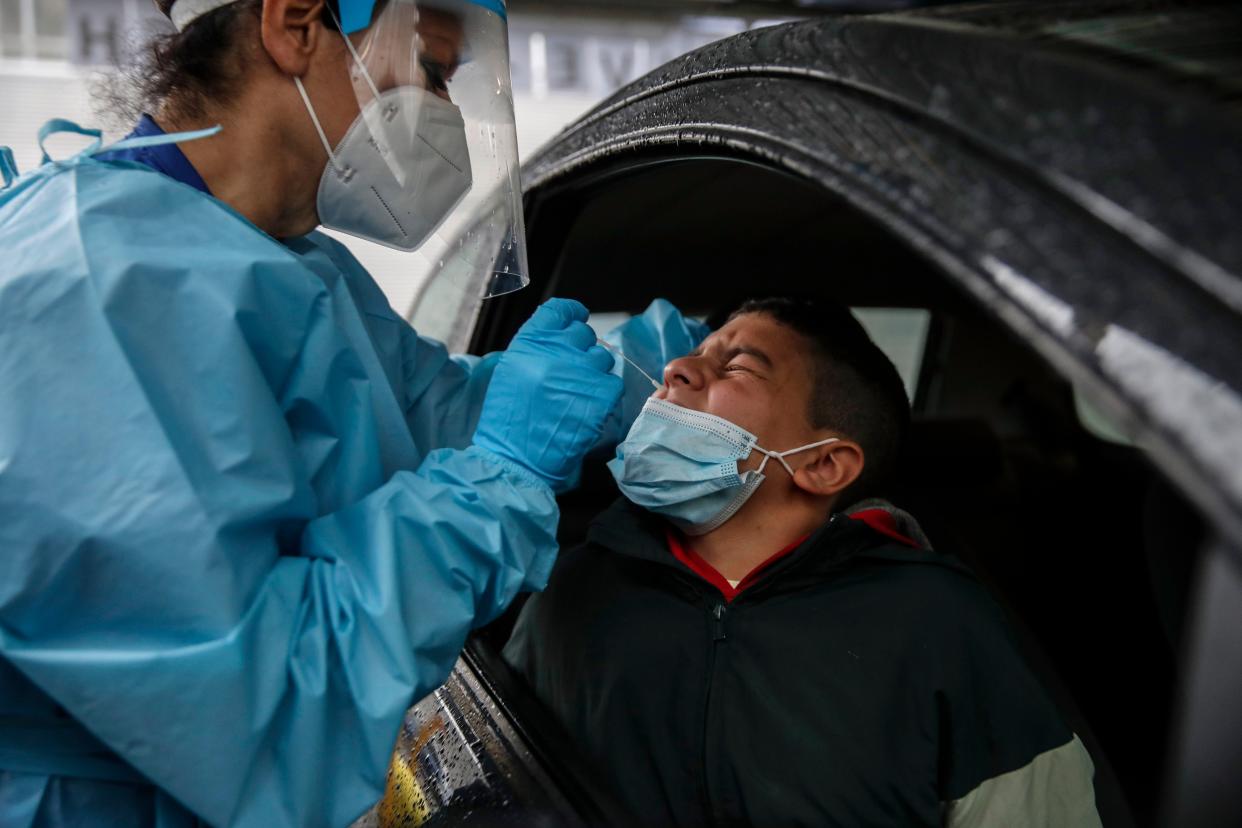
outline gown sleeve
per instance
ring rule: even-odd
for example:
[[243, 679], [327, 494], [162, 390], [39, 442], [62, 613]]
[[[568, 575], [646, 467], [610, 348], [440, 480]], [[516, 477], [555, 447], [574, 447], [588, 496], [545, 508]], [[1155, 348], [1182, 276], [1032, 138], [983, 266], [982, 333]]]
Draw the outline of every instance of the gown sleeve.
[[304, 254], [309, 248], [315, 251], [305, 259], [319, 269], [327, 268], [340, 274], [361, 314], [378, 353], [386, 357], [391, 381], [404, 415], [405, 427], [419, 453], [425, 454], [439, 448], [464, 448], [471, 443], [490, 380], [500, 356], [499, 352], [479, 356], [449, 353], [442, 343], [421, 335], [391, 307], [387, 298], [371, 276], [342, 243], [321, 233], [313, 233], [299, 246]]
[[402, 344], [406, 391], [406, 420], [416, 444], [422, 447], [462, 447], [471, 442], [490, 380], [501, 355], [497, 351], [481, 357], [456, 354], [450, 355], [441, 343], [418, 334], [406, 323], [402, 321]]

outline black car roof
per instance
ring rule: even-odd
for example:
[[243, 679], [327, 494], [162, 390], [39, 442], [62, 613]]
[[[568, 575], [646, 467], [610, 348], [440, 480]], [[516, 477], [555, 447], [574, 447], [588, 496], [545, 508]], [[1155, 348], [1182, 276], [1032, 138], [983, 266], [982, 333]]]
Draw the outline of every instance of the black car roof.
[[1082, 50], [1086, 53], [1165, 73], [1167, 80], [1196, 85], [1202, 92], [1233, 108], [1242, 105], [1242, 7], [1235, 3], [1187, 2], [1090, 2], [1006, 2], [958, 4], [902, 12], [905, 17], [950, 25], [967, 26]]

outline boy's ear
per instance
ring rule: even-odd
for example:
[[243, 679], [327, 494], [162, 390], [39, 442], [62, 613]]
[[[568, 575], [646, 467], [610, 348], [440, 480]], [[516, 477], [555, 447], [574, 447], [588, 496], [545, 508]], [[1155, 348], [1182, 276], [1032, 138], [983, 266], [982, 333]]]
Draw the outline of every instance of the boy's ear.
[[840, 440], [807, 452], [809, 458], [794, 472], [793, 481], [798, 487], [809, 494], [822, 497], [834, 496], [845, 490], [861, 475], [865, 462], [864, 452], [857, 443], [847, 440]]

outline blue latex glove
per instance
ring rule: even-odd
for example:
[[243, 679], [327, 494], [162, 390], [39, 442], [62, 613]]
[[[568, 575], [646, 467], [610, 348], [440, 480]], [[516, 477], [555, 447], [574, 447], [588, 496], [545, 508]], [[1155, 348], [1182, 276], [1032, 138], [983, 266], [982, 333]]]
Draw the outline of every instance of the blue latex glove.
[[614, 356], [596, 343], [596, 335], [586, 323], [588, 311], [581, 303], [566, 299], [552, 299], [544, 303], [522, 327], [502, 356], [491, 379], [475, 434], [474, 444], [526, 469], [560, 493], [567, 490], [584, 455], [600, 440], [605, 419], [617, 405], [623, 386], [622, 379], [611, 374]]

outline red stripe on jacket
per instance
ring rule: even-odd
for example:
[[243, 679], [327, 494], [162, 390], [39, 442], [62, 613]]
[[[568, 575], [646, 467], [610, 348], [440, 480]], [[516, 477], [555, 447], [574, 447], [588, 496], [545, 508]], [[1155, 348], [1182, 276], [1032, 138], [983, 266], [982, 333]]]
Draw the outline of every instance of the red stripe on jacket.
[[[673, 556], [701, 578], [717, 589], [729, 603], [756, 581], [763, 571], [798, 548], [811, 535], [805, 535], [777, 552], [753, 568], [735, 587], [714, 567], [686, 544], [680, 533], [670, 528], [666, 532], [667, 543]], [[908, 546], [919, 548], [919, 544], [899, 532], [897, 523], [893, 515], [882, 509], [867, 509], [848, 515], [852, 519], [862, 521], [875, 531]]]

